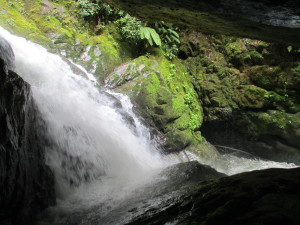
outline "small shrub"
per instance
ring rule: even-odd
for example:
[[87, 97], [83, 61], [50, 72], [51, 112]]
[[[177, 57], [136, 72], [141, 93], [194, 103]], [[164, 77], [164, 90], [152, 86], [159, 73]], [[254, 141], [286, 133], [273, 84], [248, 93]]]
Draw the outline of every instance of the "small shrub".
[[122, 17], [115, 22], [119, 28], [120, 31], [122, 36], [126, 39], [132, 42], [137, 44], [141, 40], [140, 35], [140, 30], [142, 26], [142, 22], [138, 19], [129, 15], [130, 14], [127, 14], [123, 17]]
[[84, 17], [88, 17], [96, 15], [99, 11], [100, 9], [99, 5], [91, 2], [87, 0], [80, 0], [78, 3], [79, 11], [78, 11], [81, 16]]

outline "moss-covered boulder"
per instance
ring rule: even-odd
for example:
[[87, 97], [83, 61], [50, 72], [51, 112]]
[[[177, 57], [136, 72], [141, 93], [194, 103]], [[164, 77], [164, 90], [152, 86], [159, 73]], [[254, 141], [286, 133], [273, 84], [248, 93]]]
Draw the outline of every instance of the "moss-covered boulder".
[[164, 57], [160, 52], [156, 52], [148, 58], [144, 56], [138, 58], [117, 68], [114, 72], [109, 75], [105, 82], [107, 86], [113, 88], [117, 91], [128, 94], [138, 107], [137, 109], [151, 126], [156, 128], [161, 135], [165, 138], [164, 145], [165, 150], [170, 151], [176, 151], [188, 148], [198, 150], [201, 154], [206, 155], [205, 150], [197, 149], [203, 141], [204, 141], [199, 130], [203, 120], [202, 109], [198, 101], [198, 96], [194, 89], [191, 78], [188, 74], [186, 68], [181, 64], [179, 60], [175, 60], [171, 62]]

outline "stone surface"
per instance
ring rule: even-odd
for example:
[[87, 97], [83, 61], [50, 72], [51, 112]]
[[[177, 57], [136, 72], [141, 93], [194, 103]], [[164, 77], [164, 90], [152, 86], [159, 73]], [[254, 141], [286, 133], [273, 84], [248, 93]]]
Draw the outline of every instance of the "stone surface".
[[300, 200], [299, 190], [300, 186], [299, 178], [300, 174], [300, 168], [287, 170], [281, 169], [272, 169], [261, 171], [255, 171], [210, 181], [203, 182], [185, 187], [185, 192], [181, 192], [177, 198], [172, 199], [172, 204], [167, 201], [157, 206], [148, 207], [149, 201], [142, 204], [146, 209], [143, 215], [133, 215], [131, 221], [125, 224], [137, 225], [146, 224], [186, 224], [220, 225], [227, 224], [238, 225], [243, 224], [247, 225], [258, 224], [270, 225], [275, 224], [286, 224], [295, 225], [299, 223], [300, 216], [299, 212]]
[[34, 102], [31, 97], [30, 86], [19, 77], [19, 76], [10, 70], [7, 74], [4, 70], [4, 61], [0, 59], [0, 160], [0, 224], [8, 225], [13, 224], [31, 224], [37, 214], [43, 209], [55, 203], [54, 182], [53, 175], [50, 170], [45, 164], [45, 162], [42, 144], [38, 142], [40, 130], [37, 129], [37, 119], [38, 115], [35, 109]]
[[246, 37], [269, 41], [283, 42], [290, 45], [300, 46], [300, 27], [299, 4], [296, 0], [282, 1], [276, 1], [266, 0], [262, 1], [254, 0], [215, 0], [211, 1], [203, 0], [189, 0], [185, 1], [173, 0], [110, 0], [105, 1], [134, 15], [148, 21], [160, 21], [162, 20], [171, 22], [179, 26], [187, 26], [192, 29], [211, 34], [223, 34], [235, 36]]

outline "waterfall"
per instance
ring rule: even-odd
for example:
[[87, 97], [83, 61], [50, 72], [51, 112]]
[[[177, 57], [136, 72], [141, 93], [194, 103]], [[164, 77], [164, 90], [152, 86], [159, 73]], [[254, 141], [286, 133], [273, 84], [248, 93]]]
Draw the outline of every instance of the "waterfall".
[[[26, 81], [31, 85], [32, 95], [41, 118], [39, 122], [39, 133], [45, 138], [44, 145], [47, 163], [54, 172], [57, 186], [57, 194], [60, 198], [59, 203], [60, 210], [77, 210], [101, 203], [101, 214], [117, 205], [120, 199], [125, 199], [128, 194], [141, 187], [146, 183], [156, 179], [155, 174], [162, 169], [179, 160], [175, 159], [170, 159], [162, 155], [156, 143], [151, 140], [149, 131], [139, 120], [133, 112], [131, 102], [127, 96], [104, 90], [95, 85], [96, 79], [82, 68], [83, 73], [86, 73], [88, 79], [75, 74], [68, 63], [55, 54], [48, 53], [46, 49], [23, 38], [15, 36], [0, 27], [0, 35], [10, 43], [15, 55], [15, 71]], [[208, 164], [220, 171], [229, 175], [251, 170], [275, 167], [290, 168], [296, 166], [292, 164], [269, 162], [261, 160], [225, 155], [219, 158], [208, 161], [187, 153], [188, 158], [198, 160], [204, 164]], [[71, 60], [69, 64], [76, 65]]]
[[[107, 177], [135, 177], [157, 168], [161, 168], [168, 164], [157, 150], [155, 146], [150, 143], [149, 136], [137, 118], [133, 119], [138, 134], [130, 126], [120, 111], [125, 109], [117, 108], [111, 98], [104, 91], [100, 91], [93, 83], [86, 79], [73, 73], [69, 65], [58, 56], [50, 53], [46, 49], [23, 38], [14, 36], [0, 27], [0, 35], [9, 41], [15, 53], [16, 72], [31, 85], [33, 98], [43, 119], [40, 132], [44, 132], [48, 140], [46, 146], [46, 163], [51, 167], [55, 174], [58, 191], [61, 196], [67, 195], [73, 186], [78, 186], [84, 182]], [[129, 106], [130, 116], [134, 116]]]

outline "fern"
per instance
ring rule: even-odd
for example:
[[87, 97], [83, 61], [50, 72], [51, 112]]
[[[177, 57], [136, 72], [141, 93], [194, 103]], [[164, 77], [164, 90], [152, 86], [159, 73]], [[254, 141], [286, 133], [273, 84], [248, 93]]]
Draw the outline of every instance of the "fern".
[[162, 42], [161, 44], [161, 39], [157, 32], [152, 28], [148, 27], [141, 27], [140, 30], [140, 38], [142, 39], [146, 39], [152, 47], [154, 44], [154, 42], [156, 46], [161, 46]]

